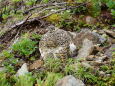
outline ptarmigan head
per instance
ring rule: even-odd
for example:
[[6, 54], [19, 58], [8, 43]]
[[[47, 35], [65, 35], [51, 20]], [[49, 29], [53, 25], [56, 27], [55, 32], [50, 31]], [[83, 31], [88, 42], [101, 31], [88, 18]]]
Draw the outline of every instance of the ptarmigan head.
[[58, 28], [52, 25], [51, 25], [47, 27], [47, 30], [50, 32], [52, 32], [56, 30]]

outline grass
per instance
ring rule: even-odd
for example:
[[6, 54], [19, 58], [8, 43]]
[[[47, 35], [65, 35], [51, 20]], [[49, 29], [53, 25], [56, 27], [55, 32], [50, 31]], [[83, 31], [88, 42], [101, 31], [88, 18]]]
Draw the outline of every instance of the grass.
[[[110, 62], [110, 64], [98, 67], [101, 68], [98, 70], [103, 71], [107, 74], [109, 74], [112, 76], [100, 76], [98, 71], [95, 71], [89, 68], [86, 68], [80, 64], [80, 61], [76, 61], [75, 59], [67, 59], [64, 61], [60, 59], [56, 59], [50, 58], [45, 61], [44, 62], [44, 66], [43, 64], [42, 69], [39, 69], [38, 72], [32, 72], [33, 75], [30, 74], [30, 75], [21, 76], [21, 77], [14, 78], [15, 82], [15, 86], [33, 86], [33, 84], [37, 84], [39, 86], [54, 86], [56, 82], [64, 76], [69, 75], [73, 75], [73, 76], [78, 78], [82, 80], [85, 84], [89, 85], [98, 86], [110, 86], [108, 85], [114, 86], [115, 84], [114, 79], [115, 81], [115, 61], [113, 58]], [[3, 84], [7, 84], [9, 85], [2, 85], [5, 86], [10, 86], [9, 83], [12, 84], [11, 82], [8, 82], [7, 77], [6, 79], [5, 73], [0, 73], [0, 77], [4, 77], [0, 79], [2, 83]], [[77, 66], [72, 65], [77, 62], [79, 65]], [[78, 68], [76, 71], [75, 67], [79, 67]], [[15, 74], [14, 72], [13, 76]], [[11, 72], [10, 70], [9, 72]], [[2, 86], [1, 84], [0, 86]], [[5, 82], [2, 82], [3, 81]]]
[[[19, 55], [17, 54], [21, 55], [21, 57], [25, 56], [25, 58], [29, 58], [29, 54], [30, 56], [34, 51], [35, 53], [37, 42], [35, 41], [40, 40], [41, 36], [36, 34], [32, 34], [32, 35], [25, 34], [17, 43], [13, 45], [13, 52], [9, 52], [8, 50], [4, 50], [2, 53], [2, 57], [6, 58], [5, 59], [3, 62], [4, 68], [5, 66], [5, 71], [0, 73], [0, 77], [3, 77], [1, 78], [0, 79], [0, 86], [13, 86], [11, 85], [20, 86], [32, 86], [35, 84], [39, 86], [54, 86], [57, 81], [63, 77], [67, 75], [72, 75], [77, 78], [81, 79], [86, 85], [103, 86], [109, 86], [109, 85], [113, 86], [115, 85], [114, 80], [115, 82], [115, 60], [113, 57], [109, 64], [104, 65], [100, 66], [98, 71], [94, 71], [93, 69], [87, 68], [81, 65], [81, 61], [83, 61], [83, 59], [76, 59], [78, 60], [71, 58], [65, 59], [61, 59], [47, 58], [44, 62], [44, 63], [40, 69], [35, 70], [31, 71], [32, 75], [27, 75], [19, 77], [13, 77], [15, 75], [17, 70], [17, 66], [15, 65], [19, 64], [21, 58], [16, 58], [16, 54]], [[110, 76], [101, 76], [99, 75], [99, 71], [105, 72], [105, 74], [110, 74]], [[13, 82], [12, 83], [10, 79], [12, 76], [13, 78]], [[11, 77], [10, 78], [6, 78], [9, 77]], [[77, 64], [79, 65], [74, 65]], [[6, 75], [8, 74], [9, 76]], [[30, 61], [29, 59], [28, 61]]]
[[8, 84], [8, 80], [6, 78], [6, 74], [2, 72], [0, 72], [0, 86], [11, 86], [9, 82]]
[[33, 86], [35, 81], [35, 78], [31, 75], [30, 74], [22, 76], [16, 77], [15, 81], [16, 80], [15, 86]]

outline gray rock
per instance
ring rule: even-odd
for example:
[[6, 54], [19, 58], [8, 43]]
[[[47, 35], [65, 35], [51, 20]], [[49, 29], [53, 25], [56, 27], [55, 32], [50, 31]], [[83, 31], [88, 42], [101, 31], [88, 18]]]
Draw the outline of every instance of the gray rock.
[[104, 55], [105, 55], [109, 58], [113, 57], [114, 56], [113, 53], [115, 53], [115, 44], [112, 44], [110, 48], [106, 50]]
[[4, 67], [0, 67], [0, 72], [4, 71], [6, 69]]
[[92, 52], [94, 48], [93, 42], [87, 39], [84, 39], [82, 48], [78, 51], [78, 56], [75, 58], [85, 58], [89, 56]]
[[104, 56], [99, 56], [95, 58], [95, 62], [100, 62], [100, 63], [104, 61], [107, 57], [103, 55]]
[[92, 32], [92, 34], [99, 38], [99, 42], [102, 43], [104, 43], [106, 40], [107, 39], [95, 32]]
[[101, 76], [105, 76], [105, 72], [101, 71], [99, 71], [99, 75]]
[[57, 82], [55, 86], [85, 86], [85, 84], [80, 80], [75, 78], [74, 76], [70, 75], [68, 76], [66, 76]]
[[28, 73], [29, 73], [27, 66], [27, 64], [25, 62], [18, 71], [17, 70], [16, 76], [22, 76]]
[[79, 47], [83, 47], [82, 46], [84, 39], [87, 39], [93, 42], [93, 44], [100, 44], [104, 42], [105, 40], [105, 38], [101, 37], [98, 33], [90, 31], [89, 29], [82, 29], [81, 32], [79, 32], [76, 36], [73, 41], [75, 42], [73, 43]]

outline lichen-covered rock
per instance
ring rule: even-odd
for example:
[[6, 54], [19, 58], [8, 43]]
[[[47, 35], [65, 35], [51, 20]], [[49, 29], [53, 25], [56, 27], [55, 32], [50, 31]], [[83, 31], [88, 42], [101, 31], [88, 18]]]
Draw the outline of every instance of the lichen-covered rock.
[[[53, 26], [49, 26], [48, 28], [49, 28], [48, 32], [44, 35], [43, 36], [40, 41], [39, 44], [39, 48], [41, 55], [42, 58], [44, 59], [48, 57], [59, 58], [66, 58], [72, 56], [69, 54], [72, 54], [76, 48], [73, 49], [74, 43], [72, 46], [72, 34], [67, 31], [65, 31], [61, 29], [59, 29]], [[71, 52], [70, 50], [71, 48]]]
[[70, 75], [68, 76], [66, 76], [57, 82], [55, 86], [85, 86], [85, 84], [80, 80], [75, 78], [74, 76]]

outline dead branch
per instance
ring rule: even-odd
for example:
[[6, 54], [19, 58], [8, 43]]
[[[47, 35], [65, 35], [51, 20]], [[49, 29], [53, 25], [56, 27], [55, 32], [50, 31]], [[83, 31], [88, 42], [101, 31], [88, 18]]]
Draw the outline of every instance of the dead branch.
[[[66, 10], [74, 9], [84, 5], [83, 6], [86, 5], [88, 2], [87, 3], [83, 3], [76, 6], [68, 6], [67, 5], [61, 9], [59, 9], [60, 10], [54, 11], [54, 12], [51, 12], [49, 14], [46, 15], [41, 17], [37, 17], [30, 19], [29, 18], [31, 15], [27, 17], [26, 19], [12, 26], [11, 26], [11, 28], [22, 27], [25, 23], [30, 23], [35, 21], [39, 21], [40, 23], [41, 19], [43, 19], [53, 14], [62, 12], [61, 12]], [[51, 10], [53, 7], [52, 8], [45, 8], [42, 11], [39, 11], [38, 13], [42, 13], [43, 11], [45, 11], [45, 10]], [[40, 5], [39, 7], [41, 6], [43, 7], [43, 6], [49, 6], [49, 4]], [[50, 5], [57, 5], [57, 3], [52, 3]], [[65, 4], [65, 2], [64, 3], [58, 3], [58, 4], [61, 4], [62, 5], [62, 4]], [[55, 6], [58, 7], [58, 6]], [[33, 7], [36, 8], [36, 7]], [[60, 7], [60, 6], [59, 6]], [[54, 8], [55, 8], [55, 7]]]
[[87, 3], [82, 3], [84, 4], [81, 4], [77, 6], [69, 6], [65, 8], [61, 9], [58, 10], [48, 14], [38, 19], [43, 19], [48, 17], [49, 16], [53, 14], [59, 13], [63, 11], [73, 9], [77, 8], [86, 4]]
[[38, 12], [38, 14], [42, 13], [47, 10], [51, 10], [56, 8], [61, 9], [65, 7], [61, 6], [52, 6], [54, 7], [45, 8]]
[[[10, 27], [12, 28], [19, 27], [17, 26], [23, 25], [26, 21], [27, 23], [27, 21], [31, 16], [33, 14], [30, 14], [26, 19]], [[23, 26], [21, 26], [21, 27], [22, 27]]]
[[[64, 2], [58, 3], [57, 2], [53, 3], [44, 4], [36, 6], [35, 6], [25, 11], [24, 14], [27, 14], [31, 11], [37, 8], [42, 8], [52, 6], [57, 6], [64, 5], [62, 6], [66, 5], [65, 6], [68, 4], [70, 4], [70, 3], [66, 2]], [[74, 2], [72, 3], [71, 4], [78, 5], [76, 4], [80, 4], [82, 3], [78, 3]]]

